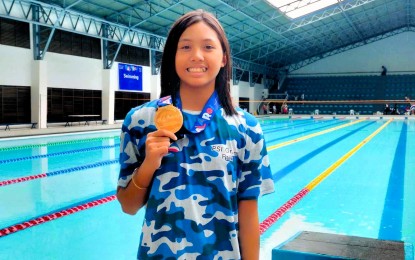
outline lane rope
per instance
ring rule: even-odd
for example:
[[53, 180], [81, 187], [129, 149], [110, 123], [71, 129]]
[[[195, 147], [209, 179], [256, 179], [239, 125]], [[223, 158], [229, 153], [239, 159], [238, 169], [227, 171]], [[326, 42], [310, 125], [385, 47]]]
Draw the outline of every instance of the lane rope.
[[24, 157], [14, 158], [2, 160], [0, 160], [0, 164], [4, 164], [18, 162], [29, 160], [47, 158], [58, 156], [73, 154], [98, 150], [108, 149], [115, 148], [120, 146], [120, 144], [117, 144], [113, 145], [109, 145], [103, 146], [91, 147], [73, 150], [66, 151], [62, 152], [52, 153], [41, 155], [28, 156]]
[[360, 120], [353, 121], [349, 123], [344, 124], [339, 126], [334, 127], [321, 131], [311, 134], [301, 137], [291, 140], [274, 145], [267, 147], [267, 151], [271, 151], [288, 145], [302, 141], [318, 136], [337, 130], [356, 124], [361, 122], [365, 120], [364, 119], [360, 119]]
[[332, 173], [342, 164], [347, 160], [362, 147], [366, 144], [375, 136], [379, 133], [388, 125], [393, 121], [393, 118], [386, 122], [356, 146], [349, 151], [345, 154], [338, 160], [330, 166], [309, 183], [299, 192], [268, 217], [262, 222], [260, 224], [260, 233], [261, 235], [278, 220], [289, 210], [303, 198], [312, 190]]
[[116, 195], [111, 195], [99, 199], [93, 200], [89, 202], [62, 210], [49, 214], [42, 216], [20, 223], [1, 229], [0, 230], [0, 238], [17, 232], [37, 225], [44, 223], [66, 216], [73, 214], [77, 212], [92, 208], [99, 205], [112, 201], [116, 199]]
[[0, 152], [5, 151], [19, 150], [22, 149], [35, 148], [49, 146], [54, 146], [68, 144], [82, 143], [89, 142], [99, 141], [111, 139], [119, 139], [119, 136], [112, 136], [108, 137], [105, 137], [93, 138], [76, 140], [66, 141], [55, 142], [39, 144], [33, 144], [18, 146], [8, 147], [4, 147], [0, 148]]
[[35, 175], [26, 176], [14, 179], [0, 181], [0, 187], [3, 186], [29, 181], [41, 178], [44, 178], [57, 175], [64, 174], [87, 169], [99, 167], [112, 164], [119, 163], [119, 159], [117, 159], [113, 160], [103, 161], [91, 164], [74, 167], [55, 171], [52, 171], [47, 173], [43, 173]]

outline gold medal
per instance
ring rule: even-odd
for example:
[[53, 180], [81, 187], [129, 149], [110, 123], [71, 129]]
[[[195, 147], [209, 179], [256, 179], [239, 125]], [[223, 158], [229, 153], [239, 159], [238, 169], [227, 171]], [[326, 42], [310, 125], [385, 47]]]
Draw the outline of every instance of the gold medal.
[[181, 111], [177, 108], [172, 105], [166, 105], [168, 106], [159, 107], [156, 112], [154, 120], [155, 122], [155, 126], [160, 130], [166, 130], [170, 131], [174, 133], [178, 132], [181, 128], [183, 123], [183, 117]]

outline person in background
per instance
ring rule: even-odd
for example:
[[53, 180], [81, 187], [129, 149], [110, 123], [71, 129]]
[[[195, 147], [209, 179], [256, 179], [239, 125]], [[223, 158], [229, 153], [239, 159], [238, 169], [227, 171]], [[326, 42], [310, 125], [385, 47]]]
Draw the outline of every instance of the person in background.
[[268, 114], [267, 104], [266, 106], [265, 102], [262, 106], [263, 111], [264, 115]]
[[388, 104], [386, 104], [384, 110], [383, 114], [386, 115], [390, 114], [391, 112], [391, 110]]
[[411, 101], [411, 99], [407, 96], [405, 96], [405, 100], [409, 103], [409, 107], [407, 111], [409, 115], [411, 115], [415, 114], [415, 102]]
[[391, 110], [391, 114], [394, 115], [399, 115], [400, 113], [398, 109], [398, 106], [396, 102]]
[[[259, 196], [273, 192], [274, 187], [266, 145], [261, 127], [254, 116], [232, 105], [230, 93], [231, 62], [230, 47], [223, 28], [212, 14], [202, 10], [196, 10], [185, 14], [173, 24], [166, 41], [161, 64], [161, 98], [131, 109], [124, 120], [120, 141], [120, 169], [117, 192], [117, 198], [124, 212], [133, 215], [145, 205], [145, 214], [137, 257], [139, 259], [259, 259], [259, 231], [258, 200]], [[156, 127], [160, 110], [167, 114], [166, 105], [171, 107], [165, 118], [183, 116], [183, 126], [177, 131]], [[175, 127], [176, 120], [167, 122]]]
[[284, 114], [288, 114], [288, 107], [287, 103], [284, 102], [281, 107], [281, 113]]
[[387, 75], [387, 71], [386, 67], [382, 65], [381, 69], [382, 67], [381, 76], [386, 76]]

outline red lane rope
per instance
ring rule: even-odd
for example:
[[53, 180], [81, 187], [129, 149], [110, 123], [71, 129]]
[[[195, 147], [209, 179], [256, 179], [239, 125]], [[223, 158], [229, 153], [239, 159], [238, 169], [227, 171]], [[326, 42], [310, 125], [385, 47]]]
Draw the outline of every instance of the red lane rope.
[[261, 235], [272, 225], [279, 219], [290, 209], [307, 194], [310, 190], [306, 188], [304, 188], [293, 197], [285, 203], [272, 214], [266, 218], [263, 222], [260, 223], [260, 233]]
[[118, 159], [115, 160], [103, 161], [91, 164], [78, 166], [50, 172], [40, 174], [21, 177], [19, 178], [1, 181], [0, 182], [0, 187], [21, 182], [29, 181], [35, 179], [48, 177], [55, 176], [60, 174], [64, 174], [82, 170], [94, 168], [112, 164], [118, 163]]
[[[2, 237], [34, 226], [53, 220], [84, 210], [106, 203], [112, 201], [116, 199], [116, 195], [112, 195], [100, 199], [83, 204], [67, 209], [47, 215], [43, 216], [21, 223], [5, 228], [0, 230], [0, 237]], [[272, 225], [286, 213], [290, 209], [310, 191], [305, 188], [298, 193], [284, 204], [272, 214], [260, 223], [260, 233], [261, 235]]]
[[31, 227], [53, 220], [75, 213], [84, 210], [106, 203], [112, 201], [116, 199], [116, 195], [112, 195], [104, 198], [99, 199], [83, 204], [67, 209], [47, 215], [30, 220], [25, 222], [14, 225], [0, 230], [0, 237], [2, 237], [25, 229]]
[[4, 186], [12, 184], [17, 183], [23, 182], [40, 178], [44, 178], [48, 176], [47, 175], [46, 173], [41, 173], [43, 174], [40, 174], [28, 176], [23, 177], [9, 180], [2, 181], [0, 182], [0, 186]]

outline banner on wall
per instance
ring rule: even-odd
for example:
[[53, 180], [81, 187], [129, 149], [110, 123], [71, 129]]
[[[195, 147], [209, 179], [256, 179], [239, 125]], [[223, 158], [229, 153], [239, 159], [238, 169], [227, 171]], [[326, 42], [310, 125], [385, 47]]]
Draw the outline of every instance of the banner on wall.
[[124, 64], [120, 63], [118, 64], [119, 80], [119, 89], [121, 90], [125, 90], [142, 91], [142, 68], [143, 67], [129, 64]]

